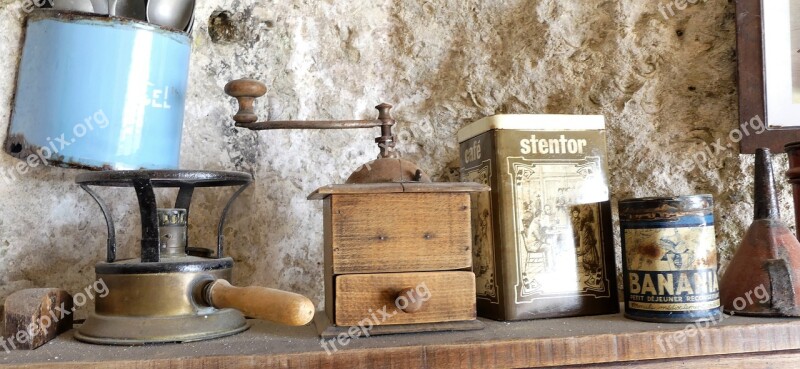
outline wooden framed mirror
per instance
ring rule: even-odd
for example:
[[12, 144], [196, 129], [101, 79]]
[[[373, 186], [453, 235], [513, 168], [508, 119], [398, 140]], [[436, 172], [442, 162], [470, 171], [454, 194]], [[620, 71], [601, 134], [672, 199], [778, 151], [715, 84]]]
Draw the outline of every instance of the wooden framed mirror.
[[800, 113], [800, 48], [800, 13], [800, 0], [736, 0], [739, 104], [739, 119], [738, 126], [732, 130], [729, 138], [740, 143], [741, 154], [753, 154], [756, 148], [766, 147], [776, 152], [784, 152], [783, 147], [786, 143], [800, 141], [800, 114], [794, 114], [795, 109]]

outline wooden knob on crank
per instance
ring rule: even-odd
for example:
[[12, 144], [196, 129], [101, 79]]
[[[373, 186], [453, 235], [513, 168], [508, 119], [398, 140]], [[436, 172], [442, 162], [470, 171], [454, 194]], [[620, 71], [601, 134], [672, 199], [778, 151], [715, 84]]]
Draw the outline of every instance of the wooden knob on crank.
[[299, 294], [257, 286], [241, 287], [232, 286], [227, 280], [219, 279], [208, 284], [205, 288], [204, 298], [208, 304], [218, 309], [229, 308], [239, 310], [246, 316], [292, 326], [301, 326], [310, 322], [313, 318], [315, 311], [315, 307], [309, 299]]
[[408, 288], [405, 288], [398, 292], [395, 299], [397, 307], [402, 311], [406, 313], [412, 314], [420, 311], [423, 307], [425, 301], [424, 297], [420, 295], [416, 289], [412, 287]]
[[254, 111], [254, 102], [256, 98], [263, 96], [267, 92], [267, 88], [262, 82], [252, 79], [239, 79], [227, 83], [224, 88], [225, 93], [237, 99], [239, 106], [239, 110], [233, 117], [234, 121], [241, 124], [253, 123], [257, 121], [257, 116]]

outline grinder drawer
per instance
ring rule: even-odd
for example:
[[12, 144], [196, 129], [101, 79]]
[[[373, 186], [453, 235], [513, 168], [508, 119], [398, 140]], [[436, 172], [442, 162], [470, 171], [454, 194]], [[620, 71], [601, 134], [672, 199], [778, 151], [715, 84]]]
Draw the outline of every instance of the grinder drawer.
[[335, 324], [340, 326], [371, 325], [391, 325], [471, 320], [476, 318], [475, 295], [475, 278], [473, 272], [459, 271], [433, 272], [341, 275], [335, 277]]
[[469, 269], [472, 264], [471, 242], [470, 193], [390, 193], [377, 196], [373, 194], [339, 195], [326, 200], [325, 226], [327, 247], [331, 255], [333, 274], [358, 274]]

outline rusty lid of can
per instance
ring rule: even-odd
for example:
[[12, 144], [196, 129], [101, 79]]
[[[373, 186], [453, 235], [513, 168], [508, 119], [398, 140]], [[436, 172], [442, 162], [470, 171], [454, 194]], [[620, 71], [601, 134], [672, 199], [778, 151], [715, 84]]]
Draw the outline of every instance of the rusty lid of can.
[[709, 194], [686, 196], [634, 198], [622, 200], [618, 204], [620, 220], [667, 220], [676, 218], [687, 215], [696, 215], [699, 213], [703, 215], [708, 215], [713, 213], [713, 197]]

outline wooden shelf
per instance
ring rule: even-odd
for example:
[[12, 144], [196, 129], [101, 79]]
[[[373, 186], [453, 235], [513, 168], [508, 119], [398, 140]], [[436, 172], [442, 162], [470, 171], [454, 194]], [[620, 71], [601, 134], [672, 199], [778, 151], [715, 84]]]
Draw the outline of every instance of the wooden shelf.
[[251, 329], [241, 334], [216, 340], [189, 343], [127, 347], [91, 345], [77, 342], [70, 331], [35, 351], [18, 351], [0, 354], [0, 367], [45, 368], [168, 368], [173, 369], [192, 368], [486, 368], [538, 367], [595, 365], [600, 367], [729, 369], [734, 368], [796, 368], [800, 355], [800, 320], [732, 317], [699, 332], [688, 330], [690, 334], [682, 344], [676, 340], [675, 333], [685, 330], [686, 324], [671, 325], [631, 321], [619, 315], [600, 316], [517, 322], [499, 322], [484, 320], [486, 328], [480, 331], [425, 333], [382, 336], [356, 339], [329, 355], [321, 346], [314, 326], [286, 327], [255, 321]]

